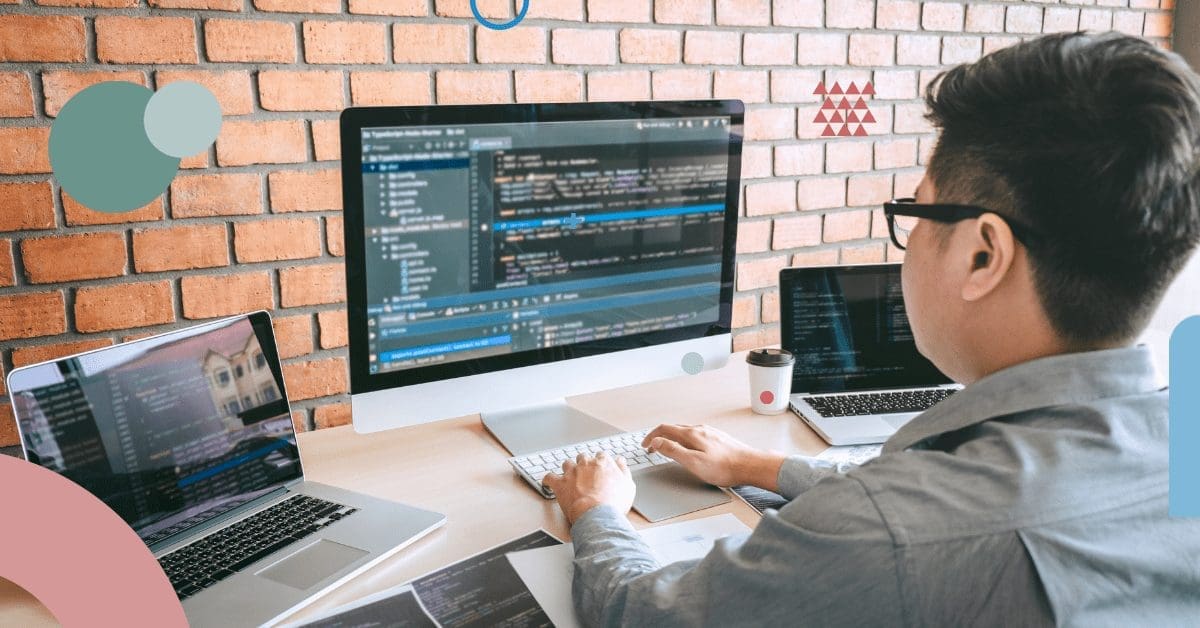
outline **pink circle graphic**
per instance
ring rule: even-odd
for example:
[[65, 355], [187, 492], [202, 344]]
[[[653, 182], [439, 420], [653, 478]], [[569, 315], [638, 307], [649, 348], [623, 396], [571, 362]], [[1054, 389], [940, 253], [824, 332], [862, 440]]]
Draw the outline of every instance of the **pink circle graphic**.
[[773, 402], [775, 397], [771, 391], [767, 390], [762, 392], [759, 397], [760, 402], [768, 405]]
[[47, 469], [13, 457], [0, 455], [0, 486], [4, 487], [5, 502], [16, 507], [6, 509], [0, 543], [0, 577], [10, 580], [38, 599], [65, 626], [120, 626], [139, 625], [168, 627], [188, 625], [181, 605], [167, 577], [149, 549], [128, 524], [99, 499], [75, 483]]

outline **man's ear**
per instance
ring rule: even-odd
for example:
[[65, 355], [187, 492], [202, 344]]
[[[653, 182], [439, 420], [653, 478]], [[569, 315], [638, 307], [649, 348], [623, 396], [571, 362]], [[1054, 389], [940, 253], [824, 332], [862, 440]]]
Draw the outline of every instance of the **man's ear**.
[[967, 250], [970, 254], [970, 265], [966, 280], [962, 287], [961, 297], [967, 301], [978, 301], [994, 291], [1002, 282], [1009, 272], [1013, 262], [1016, 250], [1016, 242], [1011, 230], [1007, 223], [997, 215], [988, 213], [968, 222], [969, 227], [965, 235], [969, 243]]

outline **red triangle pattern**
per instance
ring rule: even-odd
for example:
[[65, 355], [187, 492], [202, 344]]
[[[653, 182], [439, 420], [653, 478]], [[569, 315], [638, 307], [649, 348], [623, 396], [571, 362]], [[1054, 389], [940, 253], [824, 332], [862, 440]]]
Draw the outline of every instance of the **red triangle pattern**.
[[860, 121], [858, 117], [854, 111], [852, 111], [846, 116], [846, 121], [850, 123], [855, 123]]
[[[835, 81], [831, 87], [827, 89], [824, 81], [819, 81], [812, 94], [824, 97], [822, 103], [813, 119], [813, 124], [825, 124], [820, 137], [842, 137], [853, 136], [860, 137], [868, 135], [864, 125], [877, 122], [864, 97], [876, 95], [871, 81], [866, 81], [861, 88], [852, 80], [844, 90], [839, 81]], [[852, 103], [848, 96], [857, 96]], [[835, 100], [830, 96], [843, 96]], [[835, 125], [840, 125], [835, 133]]]
[[850, 132], [847, 124], [843, 124], [839, 130], [836, 136], [851, 136], [851, 132]]
[[824, 95], [827, 93], [822, 80], [818, 84], [813, 93], [815, 95]]
[[830, 137], [836, 135], [830, 125], [827, 124], [821, 134], [822, 137]]
[[834, 114], [827, 120], [831, 123], [842, 123], [845, 121], [840, 112], [835, 111]]
[[835, 81], [833, 86], [829, 93], [835, 95], [840, 95], [844, 93], [844, 92], [839, 83]]
[[824, 123], [828, 121], [824, 115], [823, 110], [818, 110], [817, 114], [813, 121], [815, 123]]
[[851, 82], [849, 87], [846, 91], [846, 94], [851, 95], [855, 95], [860, 93], [858, 88], [853, 81]]

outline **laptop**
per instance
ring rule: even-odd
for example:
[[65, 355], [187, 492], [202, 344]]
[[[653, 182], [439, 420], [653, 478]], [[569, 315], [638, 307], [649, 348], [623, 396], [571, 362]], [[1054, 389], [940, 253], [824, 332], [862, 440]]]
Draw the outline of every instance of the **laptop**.
[[147, 544], [170, 578], [192, 627], [273, 623], [445, 523], [443, 515], [305, 480], [268, 313], [256, 312], [13, 370], [7, 380], [26, 459], [73, 480], [100, 498], [125, 520]]
[[917, 350], [903, 302], [899, 263], [832, 267], [786, 268], [780, 272], [781, 345], [796, 356], [789, 407], [831, 445], [882, 443], [915, 416], [960, 389]]

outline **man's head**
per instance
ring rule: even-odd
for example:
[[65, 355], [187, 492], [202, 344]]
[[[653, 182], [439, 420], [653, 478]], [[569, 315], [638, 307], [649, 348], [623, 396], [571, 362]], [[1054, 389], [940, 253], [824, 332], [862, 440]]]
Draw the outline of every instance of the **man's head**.
[[[999, 367], [1051, 353], [1124, 344], [1135, 340], [1200, 236], [1200, 80], [1178, 56], [1133, 37], [1076, 33], [1048, 36], [995, 52], [972, 64], [959, 66], [939, 75], [926, 90], [927, 116], [941, 134], [918, 193], [918, 202], [972, 204], [996, 212], [950, 224], [922, 219], [909, 239], [905, 264], [905, 296], [921, 350], [951, 377], [968, 382]], [[1016, 240], [1009, 221], [1031, 227], [1038, 235]], [[996, 351], [996, 343], [1021, 345], [1014, 352]]]

